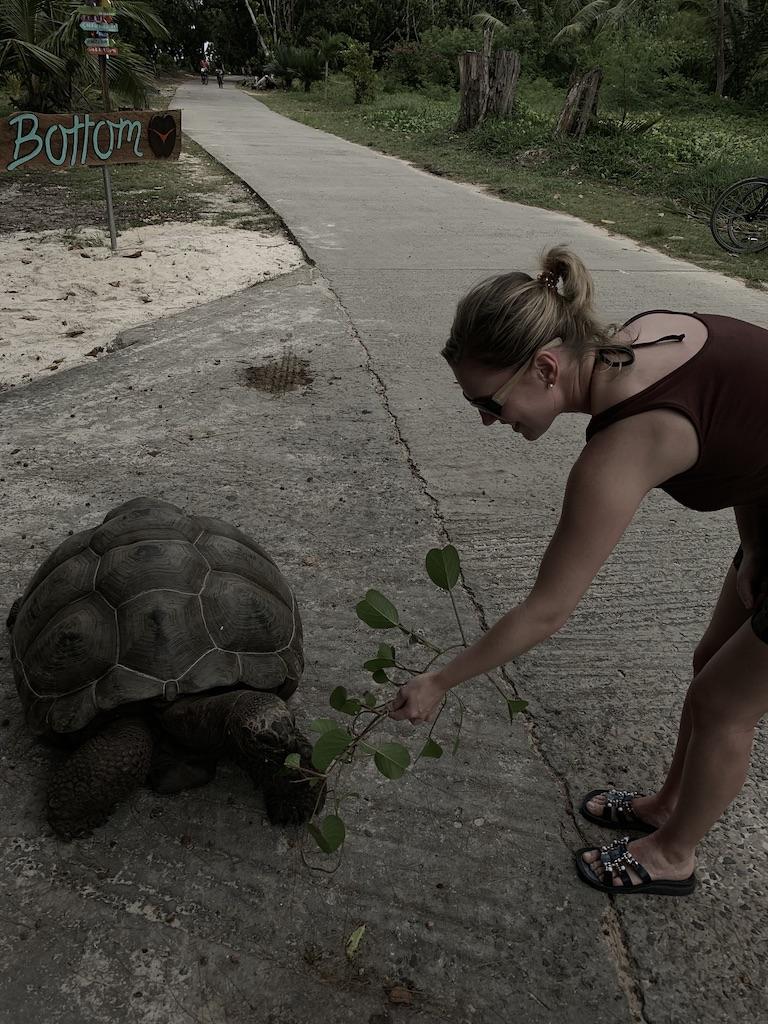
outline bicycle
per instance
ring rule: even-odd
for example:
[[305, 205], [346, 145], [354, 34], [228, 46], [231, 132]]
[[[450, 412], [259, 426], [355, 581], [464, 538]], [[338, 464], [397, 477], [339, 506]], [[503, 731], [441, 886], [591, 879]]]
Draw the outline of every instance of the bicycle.
[[727, 252], [734, 254], [756, 253], [768, 248], [768, 178], [755, 177], [740, 180], [727, 187], [717, 198], [710, 219], [711, 232], [717, 244]]

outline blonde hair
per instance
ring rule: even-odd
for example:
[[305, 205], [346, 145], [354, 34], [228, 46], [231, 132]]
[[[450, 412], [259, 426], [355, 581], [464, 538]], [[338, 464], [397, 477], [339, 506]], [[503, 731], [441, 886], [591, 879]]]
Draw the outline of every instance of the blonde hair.
[[475, 286], [459, 301], [448, 341], [442, 351], [443, 357], [454, 367], [466, 358], [496, 369], [525, 365], [541, 347], [556, 338], [561, 338], [564, 346], [581, 359], [592, 353], [612, 353], [621, 358], [619, 362], [604, 360], [615, 366], [627, 365], [634, 361], [632, 347], [614, 341], [618, 328], [616, 324], [604, 324], [596, 316], [593, 309], [594, 288], [591, 275], [582, 260], [563, 245], [547, 250], [541, 259], [541, 273], [535, 278], [523, 272], [512, 272], [489, 278]]

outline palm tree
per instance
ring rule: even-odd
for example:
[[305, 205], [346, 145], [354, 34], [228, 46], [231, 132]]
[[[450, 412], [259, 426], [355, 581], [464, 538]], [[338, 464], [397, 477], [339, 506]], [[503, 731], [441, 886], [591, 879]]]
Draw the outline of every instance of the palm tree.
[[[98, 64], [85, 50], [82, 32], [79, 27], [80, 3], [69, 0], [0, 0], [0, 77], [16, 76], [21, 81], [21, 94], [13, 99], [17, 106], [42, 112], [67, 111], [74, 103], [91, 107], [100, 104], [100, 72]], [[144, 105], [155, 78], [147, 61], [130, 43], [119, 41], [119, 55], [108, 60], [107, 72], [109, 85], [137, 106]], [[165, 27], [149, 5], [141, 0], [115, 0], [108, 12], [120, 21], [132, 23], [156, 38], [168, 35]]]
[[321, 56], [317, 51], [307, 48], [295, 48], [292, 53], [291, 63], [297, 77], [304, 87], [305, 92], [309, 92], [313, 82], [323, 79], [323, 62]]
[[350, 39], [346, 34], [338, 33], [331, 33], [326, 30], [322, 31], [308, 41], [314, 45], [324, 65], [324, 88], [326, 96], [330, 64], [335, 61], [347, 45]]

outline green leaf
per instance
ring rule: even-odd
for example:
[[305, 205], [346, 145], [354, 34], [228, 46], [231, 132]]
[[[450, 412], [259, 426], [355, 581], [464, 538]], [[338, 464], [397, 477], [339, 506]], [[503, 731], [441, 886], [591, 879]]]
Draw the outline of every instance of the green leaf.
[[350, 698], [345, 701], [342, 707], [338, 709], [343, 713], [352, 716], [356, 716], [360, 711], [362, 705], [360, 700], [355, 698]]
[[347, 699], [347, 690], [342, 686], [337, 686], [332, 692], [329, 699], [330, 706], [339, 712], [343, 707]]
[[391, 660], [394, 665], [395, 657], [395, 650], [394, 646], [384, 643], [380, 643], [376, 657], [382, 659]]
[[373, 673], [372, 677], [374, 682], [382, 684], [388, 684], [390, 680], [386, 673], [382, 670], [378, 670]]
[[311, 823], [306, 827], [324, 853], [332, 853], [342, 845], [345, 839], [345, 827], [343, 822], [337, 815], [328, 815], [322, 822], [319, 827]]
[[300, 754], [296, 753], [290, 753], [285, 759], [283, 764], [287, 767], [296, 768], [300, 768], [301, 764], [301, 759]]
[[328, 718], [320, 718], [310, 722], [309, 729], [312, 731], [320, 733], [324, 733], [337, 728], [339, 723], [336, 720]]
[[396, 743], [384, 743], [377, 750], [374, 757], [375, 763], [381, 774], [392, 780], [400, 778], [406, 770], [410, 762], [409, 753], [405, 747]]
[[508, 709], [511, 722], [514, 720], [515, 715], [525, 710], [528, 706], [528, 702], [524, 700], [512, 699], [507, 699]]
[[426, 569], [431, 580], [442, 589], [450, 591], [459, 579], [460, 567], [459, 557], [456, 548], [451, 544], [442, 549], [431, 549], [426, 556]]
[[366, 691], [364, 695], [364, 703], [368, 708], [372, 708], [376, 706], [378, 702], [376, 696], [370, 692]]
[[427, 741], [421, 752], [420, 756], [425, 757], [438, 758], [442, 756], [443, 752], [443, 747], [431, 738], [427, 740]]
[[396, 627], [399, 623], [399, 617], [396, 608], [381, 594], [375, 590], [368, 590], [364, 599], [356, 605], [356, 612], [359, 618], [373, 629], [387, 629]]
[[380, 670], [394, 666], [394, 660], [383, 658], [379, 658], [377, 657], [364, 663], [363, 667], [365, 670], [373, 673]]
[[355, 929], [347, 941], [345, 949], [347, 958], [351, 961], [356, 954], [361, 941], [365, 933], [366, 929], [366, 925], [362, 925]]
[[351, 735], [337, 727], [323, 733], [314, 745], [312, 756], [312, 764], [318, 772], [326, 772], [332, 761], [345, 751], [352, 739]]

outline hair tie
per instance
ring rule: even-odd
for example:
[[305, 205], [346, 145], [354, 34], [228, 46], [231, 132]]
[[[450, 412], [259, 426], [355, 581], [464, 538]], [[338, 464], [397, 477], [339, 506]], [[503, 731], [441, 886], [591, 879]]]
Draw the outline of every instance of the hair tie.
[[556, 289], [557, 287], [557, 276], [551, 271], [544, 271], [537, 275], [537, 279], [549, 288]]

